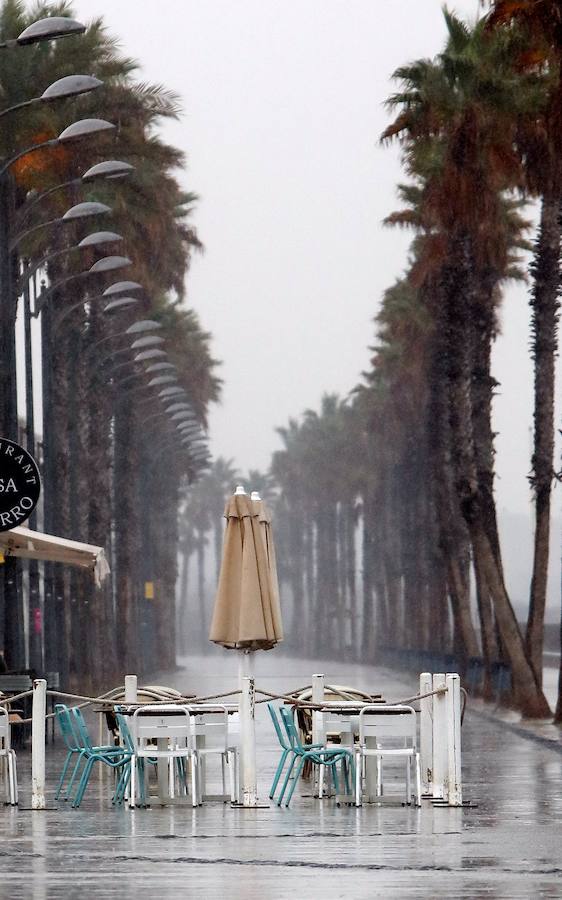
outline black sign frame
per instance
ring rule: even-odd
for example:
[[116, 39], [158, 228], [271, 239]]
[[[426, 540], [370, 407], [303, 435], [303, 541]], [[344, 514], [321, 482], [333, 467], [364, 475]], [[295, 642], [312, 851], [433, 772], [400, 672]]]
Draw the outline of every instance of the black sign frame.
[[0, 437], [0, 532], [7, 531], [24, 523], [34, 511], [37, 505], [41, 490], [41, 480], [39, 470], [35, 460], [28, 451], [15, 442]]

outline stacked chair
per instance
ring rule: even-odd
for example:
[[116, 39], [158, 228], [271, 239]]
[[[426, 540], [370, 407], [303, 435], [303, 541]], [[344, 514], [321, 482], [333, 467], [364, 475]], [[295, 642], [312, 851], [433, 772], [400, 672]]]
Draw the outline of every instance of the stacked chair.
[[[67, 753], [55, 795], [58, 800], [62, 794], [63, 799], [71, 801], [72, 806], [76, 808], [80, 806], [95, 764], [99, 762], [105, 765], [118, 775], [113, 799], [114, 804], [123, 802], [125, 788], [130, 776], [129, 772], [132, 755], [131, 750], [124, 746], [109, 745], [97, 746], [93, 744], [81, 710], [76, 707], [70, 709], [63, 704], [57, 704], [55, 710], [57, 721], [67, 749]], [[75, 762], [71, 777], [63, 793], [64, 784], [71, 762], [75, 756]], [[74, 784], [78, 784], [73, 794]]]
[[[280, 807], [290, 786], [284, 805], [289, 806], [298, 780], [306, 764], [310, 763], [319, 769], [318, 797], [323, 797], [324, 772], [328, 770], [331, 774], [336, 798], [340, 797], [337, 766], [340, 762], [345, 786], [346, 801], [362, 806], [367, 761], [372, 757], [376, 775], [375, 801], [383, 798], [383, 760], [392, 760], [405, 764], [405, 804], [421, 805], [420, 755], [418, 751], [416, 713], [412, 706], [374, 703], [363, 706], [358, 715], [331, 715], [325, 712], [325, 724], [338, 732], [338, 736], [342, 743], [304, 744], [290, 709], [284, 706], [277, 708], [270, 702], [268, 708], [281, 749], [281, 754], [274, 776], [269, 795], [273, 799], [286, 764], [288, 767], [276, 802]], [[350, 790], [350, 772], [353, 779], [353, 794]]]
[[350, 790], [349, 773], [354, 777], [354, 768], [353, 753], [350, 749], [339, 746], [328, 747], [319, 744], [307, 745], [302, 743], [291, 712], [288, 708], [281, 706], [278, 711], [281, 718], [281, 724], [277, 718], [277, 712], [273, 703], [269, 703], [268, 708], [282, 749], [282, 753], [270, 792], [270, 798], [273, 798], [285, 764], [289, 759], [289, 765], [276, 804], [281, 807], [292, 774], [292, 782], [284, 806], [289, 807], [297, 782], [307, 761], [320, 767], [321, 777], [325, 768], [330, 771], [336, 795], [340, 792], [337, 774], [337, 764], [340, 762], [347, 794]]
[[4, 775], [7, 804], [14, 806], [18, 804], [18, 794], [17, 773], [16, 756], [15, 751], [11, 748], [10, 735], [10, 725], [8, 712], [4, 706], [0, 706], [0, 767], [4, 767]]

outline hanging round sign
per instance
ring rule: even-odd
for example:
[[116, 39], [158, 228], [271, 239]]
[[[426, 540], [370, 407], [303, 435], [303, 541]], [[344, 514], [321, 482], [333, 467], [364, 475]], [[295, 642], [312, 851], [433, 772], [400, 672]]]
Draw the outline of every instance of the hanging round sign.
[[31, 515], [37, 504], [40, 494], [41, 485], [38, 467], [33, 457], [21, 446], [11, 441], [0, 438], [0, 533], [22, 524]]

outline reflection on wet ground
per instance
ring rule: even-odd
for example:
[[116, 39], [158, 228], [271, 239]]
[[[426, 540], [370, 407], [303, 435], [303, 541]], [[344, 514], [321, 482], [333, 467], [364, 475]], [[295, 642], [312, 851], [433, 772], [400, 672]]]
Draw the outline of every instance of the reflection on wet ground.
[[[306, 784], [290, 809], [237, 810], [212, 802], [196, 810], [183, 806], [139, 810], [113, 809], [109, 804], [110, 783], [102, 778], [93, 782], [79, 811], [62, 806], [42, 813], [0, 807], [0, 897], [4, 900], [56, 900], [60, 898], [112, 898], [116, 900], [194, 896], [238, 900], [294, 897], [361, 898], [562, 898], [562, 863], [559, 858], [562, 815], [562, 754], [505, 729], [503, 725], [469, 711], [463, 727], [463, 768], [465, 796], [478, 807], [466, 809], [404, 808], [398, 803], [384, 807], [336, 808], [330, 800], [314, 801]], [[290, 660], [271, 654], [257, 659], [256, 684], [267, 689], [282, 690], [309, 682], [312, 672], [324, 671], [330, 680], [382, 691], [388, 700], [398, 700], [416, 692], [416, 684], [375, 668]], [[185, 660], [185, 669], [155, 679], [186, 690], [212, 694], [235, 684], [236, 659], [215, 655], [205, 660]], [[265, 798], [278, 755], [264, 705], [260, 707], [258, 724], [260, 793]], [[62, 747], [48, 745], [48, 783], [51, 795], [62, 760]], [[22, 806], [29, 806], [29, 756], [19, 753]]]

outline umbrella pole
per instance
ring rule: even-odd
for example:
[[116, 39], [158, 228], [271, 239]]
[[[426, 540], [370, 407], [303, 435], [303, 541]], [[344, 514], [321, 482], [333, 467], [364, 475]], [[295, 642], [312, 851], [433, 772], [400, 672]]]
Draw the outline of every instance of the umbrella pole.
[[239, 654], [239, 674], [241, 693], [240, 711], [241, 733], [241, 767], [242, 805], [247, 808], [258, 807], [257, 790], [255, 717], [254, 653], [250, 651], [244, 651]]

